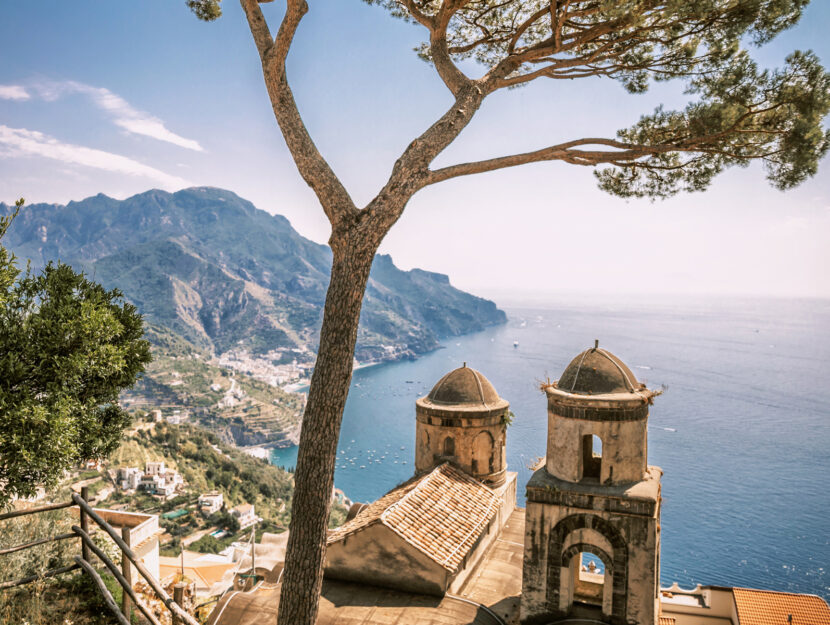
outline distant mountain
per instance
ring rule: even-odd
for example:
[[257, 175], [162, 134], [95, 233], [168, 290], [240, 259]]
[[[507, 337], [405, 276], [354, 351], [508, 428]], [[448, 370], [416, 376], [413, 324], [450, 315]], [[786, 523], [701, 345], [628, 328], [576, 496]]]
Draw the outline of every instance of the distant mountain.
[[[298, 235], [286, 218], [257, 209], [251, 203], [226, 190], [202, 187], [171, 193], [153, 190], [120, 201], [101, 194], [68, 205], [38, 204], [25, 207], [3, 241], [21, 259], [30, 259], [36, 268], [56, 258], [86, 272], [108, 287], [119, 287], [152, 323], [163, 325], [202, 348], [218, 353], [242, 347], [258, 355], [280, 347], [316, 346], [331, 262], [330, 249]], [[362, 361], [391, 359], [419, 354], [438, 347], [438, 338], [470, 332], [505, 322], [506, 316], [494, 303], [451, 287], [448, 276], [419, 270], [401, 271], [386, 254], [375, 258], [361, 318], [357, 356]], [[0, 202], [0, 214], [8, 214], [12, 208]]]

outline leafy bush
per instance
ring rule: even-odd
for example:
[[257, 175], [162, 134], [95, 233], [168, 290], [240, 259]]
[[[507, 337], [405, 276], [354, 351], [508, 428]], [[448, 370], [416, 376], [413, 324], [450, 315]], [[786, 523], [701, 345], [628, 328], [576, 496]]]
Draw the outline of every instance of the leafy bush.
[[[54, 487], [65, 470], [84, 460], [105, 457], [119, 445], [124, 430], [132, 420], [118, 405], [118, 393], [132, 384], [150, 360], [149, 343], [143, 339], [142, 319], [133, 305], [126, 303], [118, 290], [108, 291], [63, 263], [49, 264], [38, 274], [19, 272], [14, 257], [0, 243], [0, 507], [14, 496], [31, 497], [39, 486]], [[0, 241], [12, 223], [15, 215], [0, 217]]]

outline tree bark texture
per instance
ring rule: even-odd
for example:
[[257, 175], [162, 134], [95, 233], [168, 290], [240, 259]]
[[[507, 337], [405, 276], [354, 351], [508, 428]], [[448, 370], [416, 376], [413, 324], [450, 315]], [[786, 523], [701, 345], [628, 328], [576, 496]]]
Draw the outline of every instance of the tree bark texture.
[[316, 622], [323, 575], [327, 528], [333, 487], [336, 452], [343, 412], [349, 391], [361, 306], [373, 259], [379, 243], [374, 237], [361, 236], [361, 229], [355, 226], [349, 232], [333, 234], [331, 244], [334, 255], [330, 281], [327, 293], [317, 359], [312, 377], [301, 431], [287, 553], [280, 598], [278, 625], [310, 625]]

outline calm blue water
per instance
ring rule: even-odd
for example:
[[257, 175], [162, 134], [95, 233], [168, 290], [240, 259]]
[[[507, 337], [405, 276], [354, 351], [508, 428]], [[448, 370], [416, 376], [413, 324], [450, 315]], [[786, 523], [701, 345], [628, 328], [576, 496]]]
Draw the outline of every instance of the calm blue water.
[[[531, 462], [545, 453], [546, 403], [538, 384], [545, 379], [556, 379], [572, 357], [599, 339], [601, 345], [621, 357], [651, 388], [669, 387], [651, 409], [649, 424], [649, 462], [663, 467], [662, 583], [733, 585], [811, 593], [830, 598], [830, 475], [830, 301], [734, 300], [715, 302], [665, 300], [611, 305], [599, 302], [553, 305], [546, 309], [508, 309], [508, 325], [444, 342], [445, 348], [416, 360], [355, 371], [342, 429], [336, 484], [356, 501], [372, 501], [413, 473], [414, 399], [425, 394], [443, 374], [465, 362], [486, 374], [517, 416], [508, 431], [507, 454], [510, 469], [519, 472], [520, 506]], [[296, 449], [274, 450], [273, 463], [291, 467], [296, 462]]]

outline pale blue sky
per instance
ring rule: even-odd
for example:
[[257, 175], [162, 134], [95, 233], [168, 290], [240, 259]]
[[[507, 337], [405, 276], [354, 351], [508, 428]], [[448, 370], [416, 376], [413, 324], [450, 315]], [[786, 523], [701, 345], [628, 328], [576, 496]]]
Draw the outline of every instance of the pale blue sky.
[[[329, 228], [314, 197], [294, 169], [271, 112], [255, 50], [237, 2], [225, 0], [225, 17], [213, 24], [198, 23], [180, 0], [144, 0], [140, 2], [7, 0], [0, 5], [0, 200], [66, 202], [102, 192], [120, 198], [154, 187], [172, 190], [194, 184], [229, 188], [267, 211], [285, 214], [302, 234], [324, 243]], [[769, 187], [760, 167], [732, 170], [719, 178], [708, 192], [658, 202], [617, 200], [598, 191], [590, 170], [560, 163], [540, 164], [447, 182], [418, 193], [382, 247], [405, 269], [415, 266], [450, 274], [454, 285], [506, 301], [508, 295], [574, 292], [708, 293], [830, 297], [830, 162], [826, 159], [817, 177], [786, 195]], [[425, 33], [357, 0], [309, 0], [311, 11], [301, 25], [290, 59], [290, 78], [311, 134], [357, 201], [366, 202], [382, 184], [399, 152], [450, 105], [448, 92], [430, 67], [411, 52]], [[630, 96], [611, 80], [547, 82], [493, 96], [439, 163], [447, 164], [530, 149], [581, 136], [611, 135], [657, 105], [683, 106], [682, 85], [660, 85], [644, 95]], [[801, 24], [752, 55], [766, 65], [775, 66], [793, 49], [812, 49], [830, 66], [830, 2], [814, 0]], [[277, 25], [281, 2], [264, 6]]]

